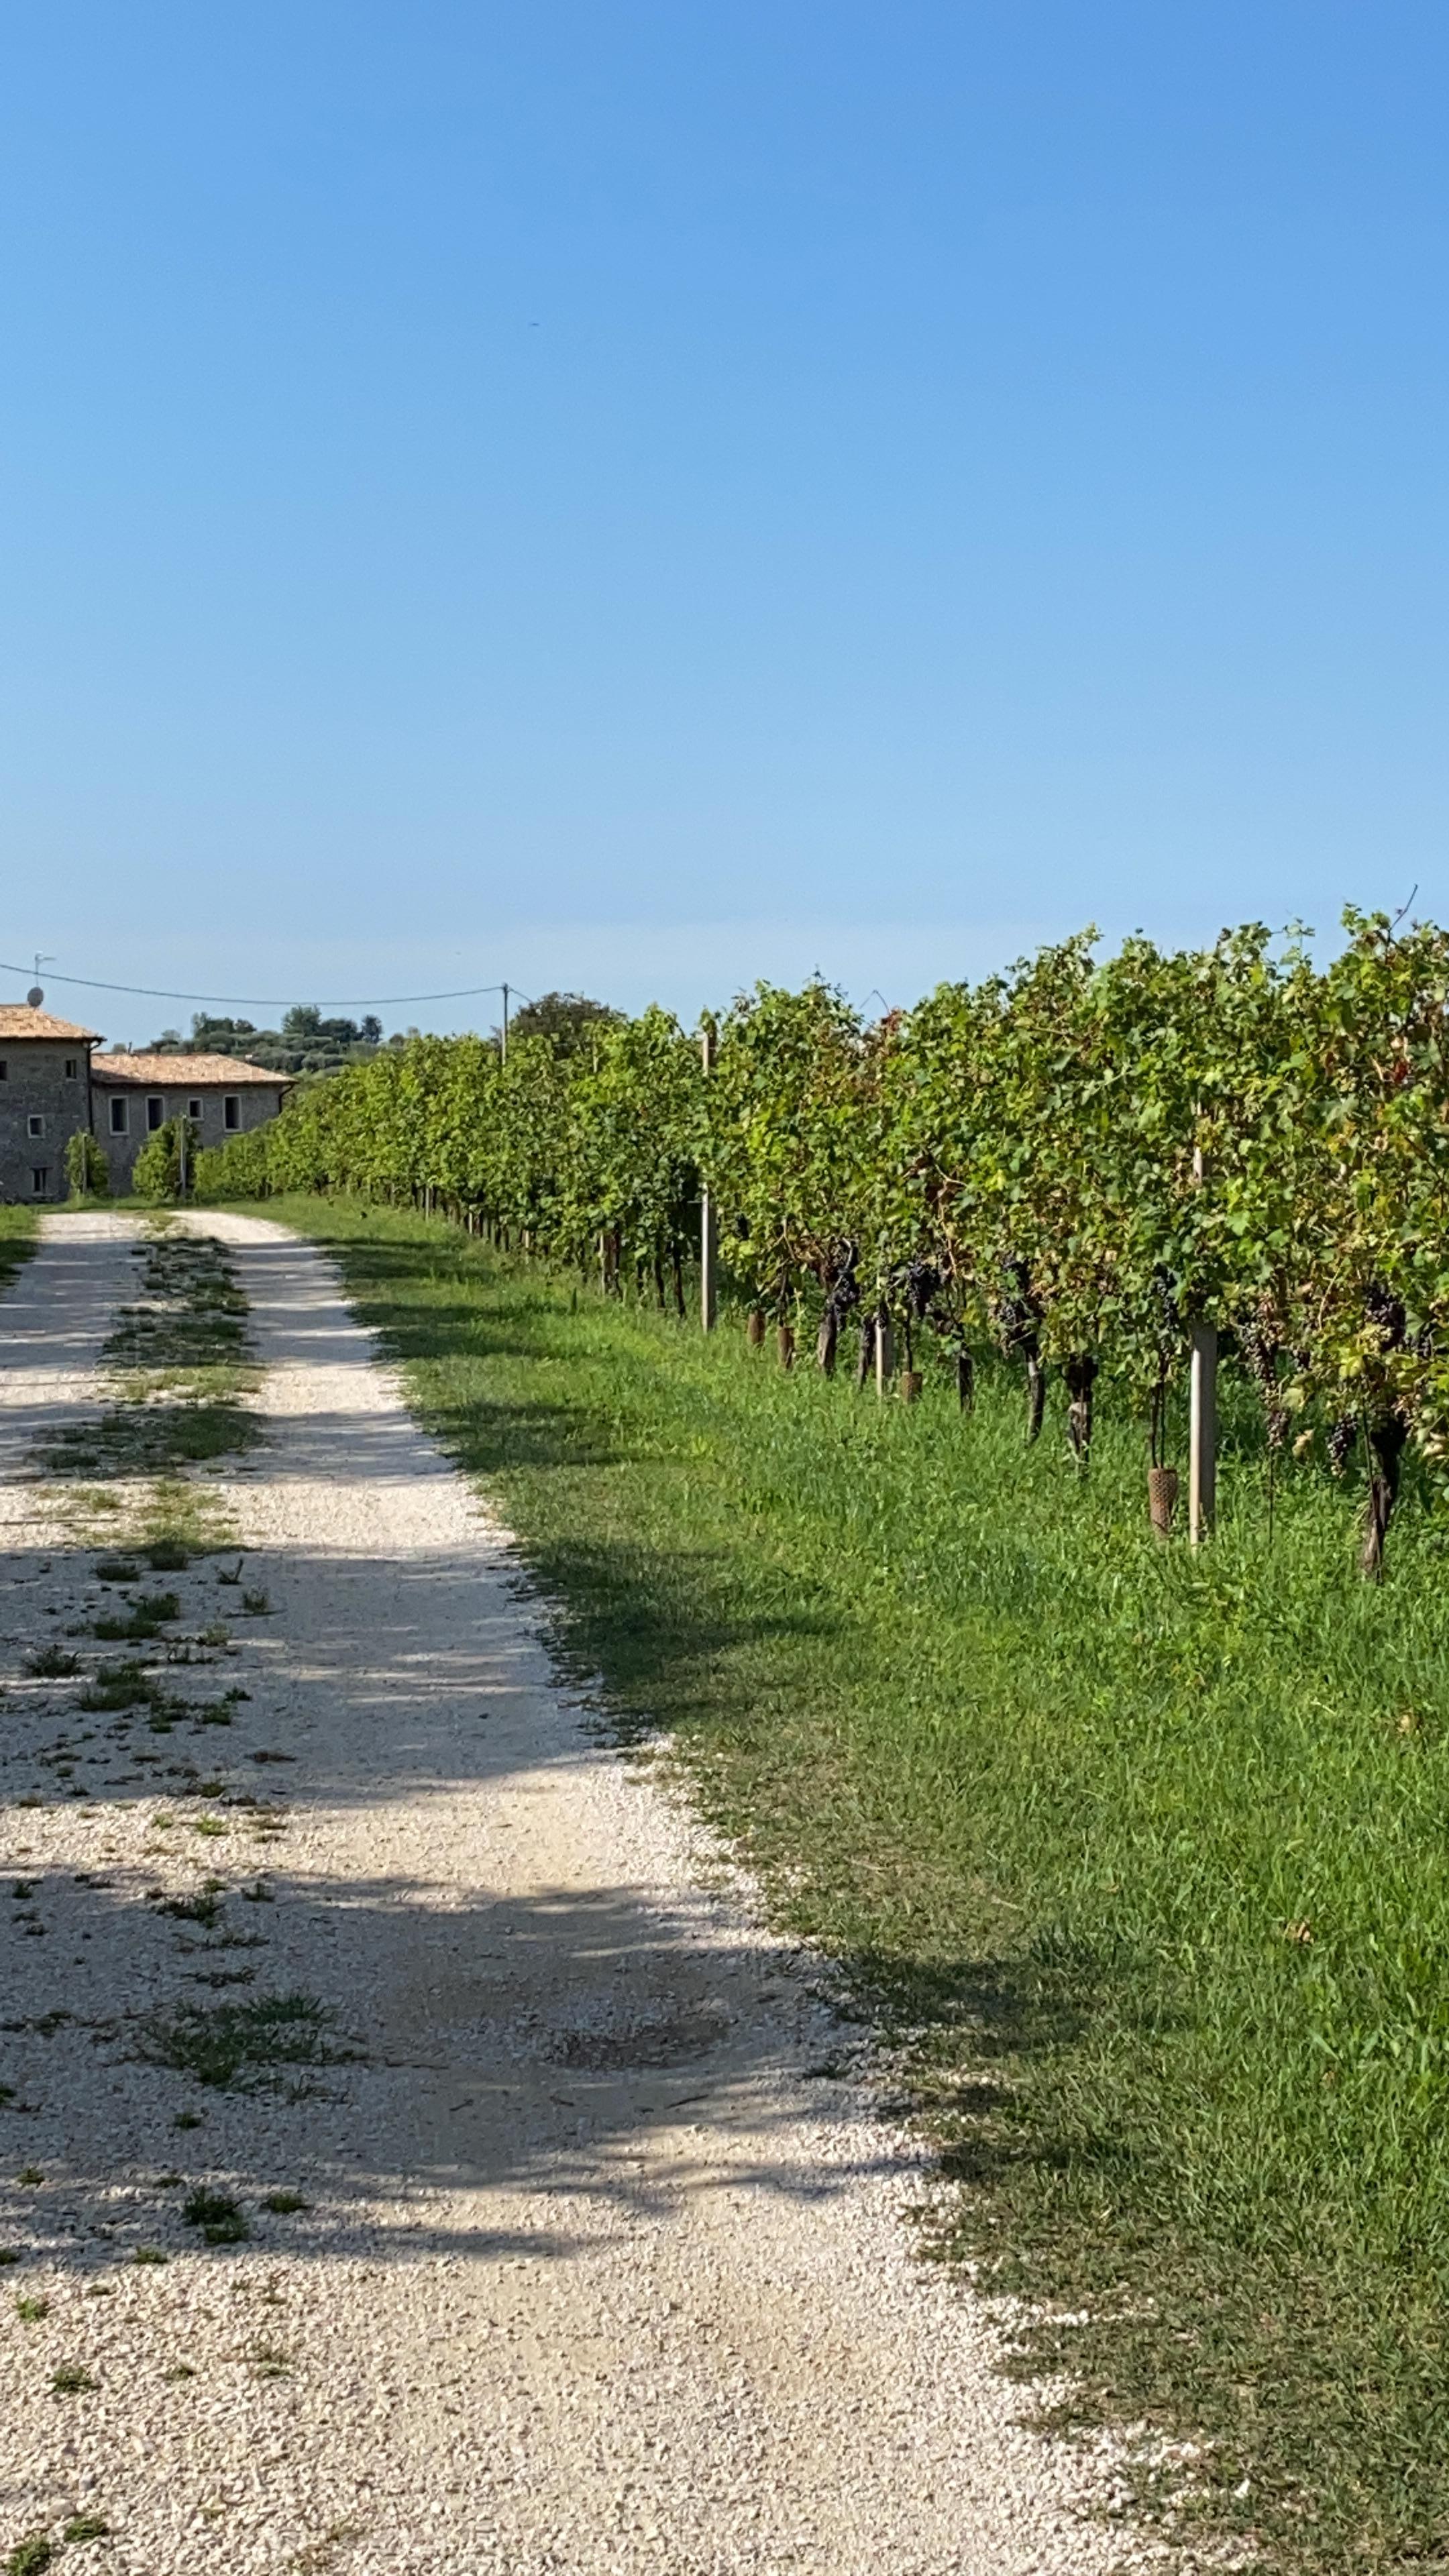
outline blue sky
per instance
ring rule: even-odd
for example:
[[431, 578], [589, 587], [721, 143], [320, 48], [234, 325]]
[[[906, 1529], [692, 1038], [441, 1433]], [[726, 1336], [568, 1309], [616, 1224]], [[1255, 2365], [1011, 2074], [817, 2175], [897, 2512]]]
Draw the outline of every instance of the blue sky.
[[[1433, 4], [1003, 0], [984, 5], [379, 0], [50, 0], [0, 16], [0, 955], [138, 983], [328, 1001], [498, 980], [695, 1010], [755, 978], [826, 974], [895, 1003], [1083, 923], [1195, 940], [1240, 917], [1332, 926], [1343, 901], [1447, 912], [1449, 12]], [[187, 1008], [109, 999], [50, 983], [52, 999], [137, 1042]], [[488, 1001], [383, 1013], [445, 1028], [495, 1016]]]

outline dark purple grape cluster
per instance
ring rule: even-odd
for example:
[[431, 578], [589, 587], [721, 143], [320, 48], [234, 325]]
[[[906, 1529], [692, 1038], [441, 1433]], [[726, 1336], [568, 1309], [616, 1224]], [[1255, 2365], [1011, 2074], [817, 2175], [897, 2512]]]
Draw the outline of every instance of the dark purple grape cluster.
[[1378, 1330], [1384, 1348], [1397, 1350], [1403, 1347], [1406, 1333], [1407, 1317], [1403, 1302], [1393, 1294], [1382, 1281], [1374, 1280], [1369, 1283], [1364, 1292], [1364, 1309], [1367, 1321]]
[[1340, 1477], [1343, 1473], [1357, 1436], [1356, 1420], [1350, 1413], [1336, 1418], [1327, 1431], [1326, 1444], [1329, 1467], [1334, 1477]]
[[857, 1245], [852, 1241], [835, 1247], [826, 1304], [828, 1313], [837, 1326], [861, 1303], [861, 1290], [856, 1273], [859, 1254]]

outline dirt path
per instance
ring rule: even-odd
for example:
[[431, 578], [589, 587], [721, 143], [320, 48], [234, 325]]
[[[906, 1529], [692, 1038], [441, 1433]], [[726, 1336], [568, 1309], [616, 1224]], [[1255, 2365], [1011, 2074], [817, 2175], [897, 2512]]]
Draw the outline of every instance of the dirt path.
[[[808, 1955], [781, 1951], [709, 1877], [708, 1854], [656, 1790], [591, 1741], [553, 1683], [496, 1524], [413, 1423], [320, 1257], [275, 1227], [217, 1216], [250, 1301], [269, 1440], [213, 1483], [239, 1524], [253, 1617], [216, 1556], [158, 1578], [179, 1595], [181, 1714], [85, 1715], [76, 1678], [26, 1675], [25, 1652], [117, 1604], [87, 1553], [31, 1520], [39, 1489], [15, 1482], [49, 1409], [84, 1392], [107, 1319], [128, 1280], [113, 1222], [58, 1220], [0, 1311], [0, 1512], [9, 1523], [0, 1661], [4, 1854], [3, 1999], [0, 2245], [24, 2256], [0, 2277], [0, 2547], [88, 2512], [110, 2526], [91, 2559], [136, 2576], [337, 2569], [346, 2575], [781, 2576], [1093, 2576], [1120, 2562], [1121, 2542], [1081, 2520], [1082, 2468], [1017, 2425], [1023, 2399], [992, 2370], [992, 2329], [961, 2287], [913, 2266], [902, 2218], [922, 2171], [838, 2065], [839, 2040]], [[182, 2212], [199, 2185], [239, 2203], [247, 2240], [207, 2244]], [[228, 2038], [244, 2051], [228, 2090], [153, 2058]], [[320, 2064], [278, 2063], [287, 2033]], [[56, 2371], [95, 2383], [57, 2394]]]

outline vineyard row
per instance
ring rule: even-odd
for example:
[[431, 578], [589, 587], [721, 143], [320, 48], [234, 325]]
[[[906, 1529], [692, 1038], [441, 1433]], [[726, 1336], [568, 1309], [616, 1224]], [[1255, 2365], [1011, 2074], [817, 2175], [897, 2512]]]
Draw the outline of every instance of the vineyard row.
[[967, 1404], [976, 1349], [991, 1343], [1023, 1366], [1028, 1434], [1040, 1431], [1048, 1371], [1065, 1384], [1072, 1449], [1086, 1465], [1098, 1386], [1112, 1382], [1141, 1413], [1161, 1470], [1169, 1392], [1216, 1335], [1258, 1390], [1271, 1451], [1290, 1443], [1339, 1474], [1359, 1440], [1368, 1466], [1364, 1565], [1376, 1573], [1409, 1443], [1437, 1475], [1449, 1468], [1449, 934], [1348, 912], [1344, 949], [1328, 966], [1248, 925], [1200, 952], [1165, 952], [1136, 937], [1104, 961], [1084, 933], [976, 986], [945, 984], [916, 1008], [867, 1022], [821, 981], [794, 993], [762, 985], [691, 1035], [663, 1010], [586, 1025], [568, 1041], [420, 1037], [299, 1090], [275, 1124], [199, 1156], [198, 1187], [209, 1198], [327, 1190], [437, 1208], [520, 1249], [580, 1266], [609, 1292], [628, 1279], [683, 1310], [693, 1281], [713, 1296], [711, 1249], [760, 1336], [769, 1318], [786, 1359], [809, 1344], [828, 1371], [849, 1331], [861, 1375], [899, 1359], [901, 1392], [915, 1393], [921, 1336], [945, 1345]]

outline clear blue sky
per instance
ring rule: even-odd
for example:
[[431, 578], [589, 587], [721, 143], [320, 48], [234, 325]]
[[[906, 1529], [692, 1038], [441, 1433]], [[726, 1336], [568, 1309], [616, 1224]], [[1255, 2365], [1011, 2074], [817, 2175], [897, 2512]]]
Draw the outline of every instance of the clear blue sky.
[[[1449, 153], [1449, 10], [1442, 0], [991, 0], [726, 0], [388, 0], [46, 0], [0, 20], [1, 954], [149, 984], [327, 1000], [497, 979], [695, 1009], [756, 977], [825, 973], [896, 1001], [1091, 919], [1179, 940], [1246, 916], [1332, 926], [1343, 899], [1449, 914]], [[184, 1012], [51, 985], [51, 997], [136, 1042]], [[493, 1016], [489, 1003], [383, 1014], [447, 1027]]]

